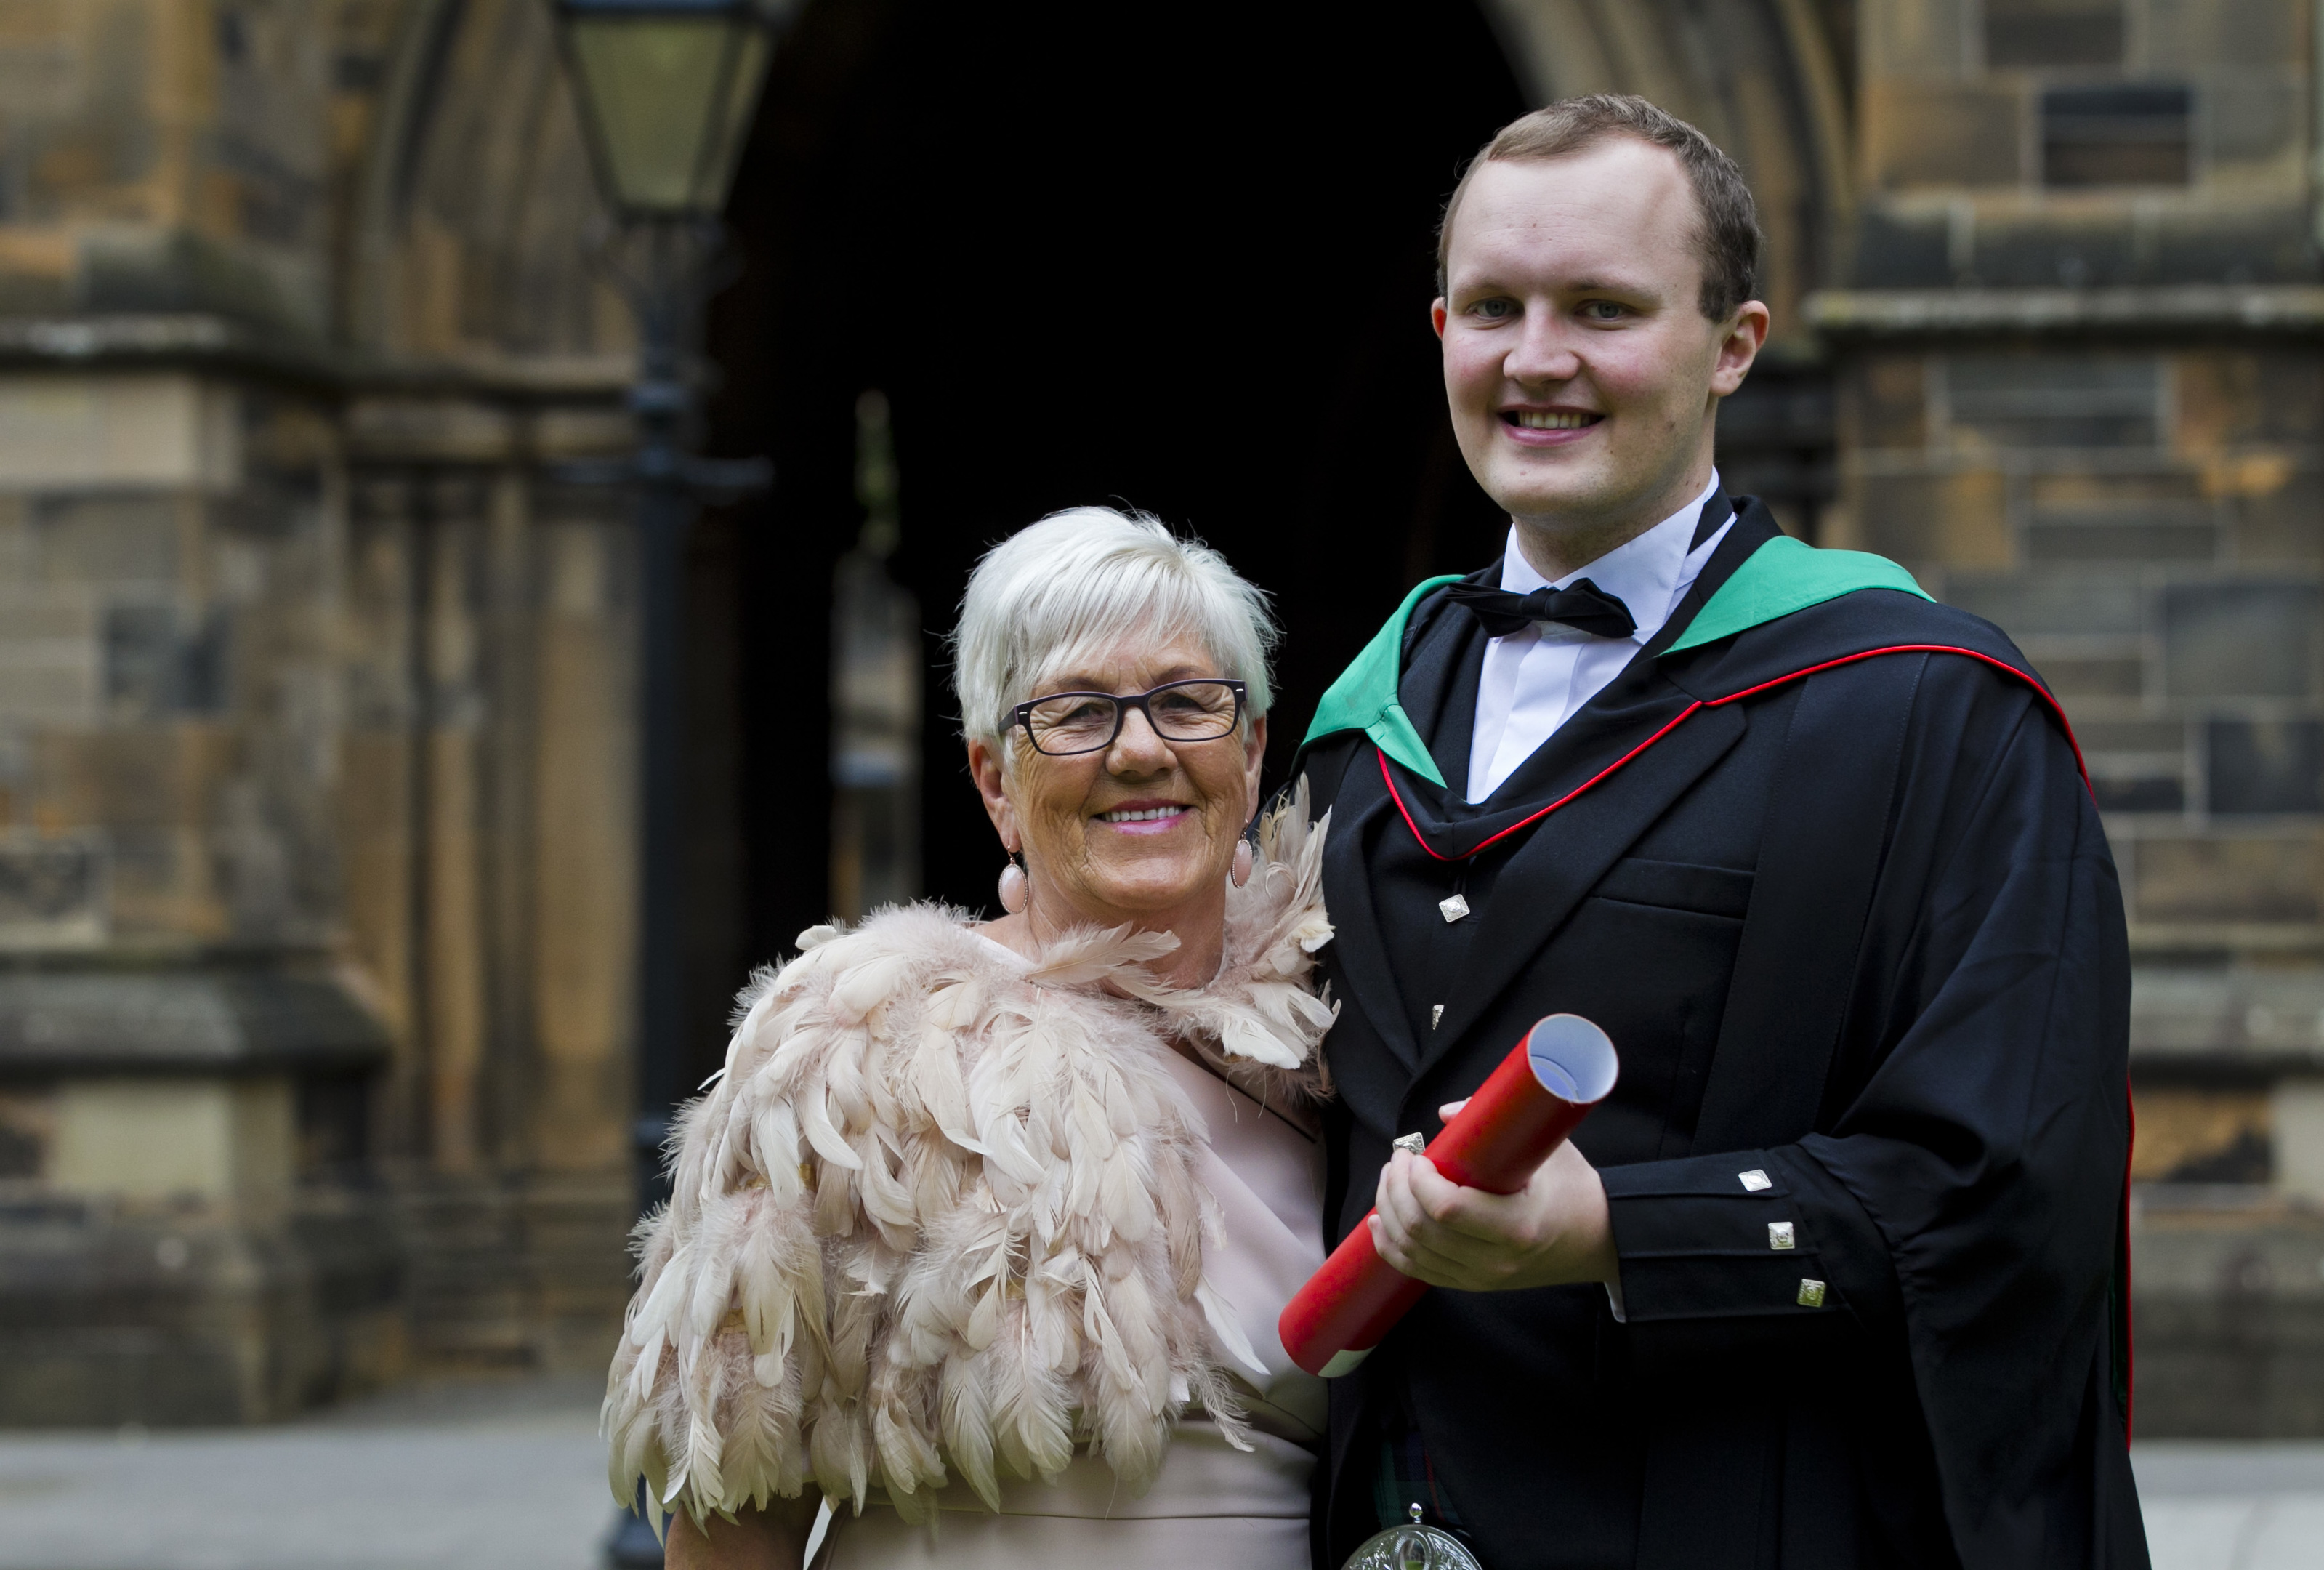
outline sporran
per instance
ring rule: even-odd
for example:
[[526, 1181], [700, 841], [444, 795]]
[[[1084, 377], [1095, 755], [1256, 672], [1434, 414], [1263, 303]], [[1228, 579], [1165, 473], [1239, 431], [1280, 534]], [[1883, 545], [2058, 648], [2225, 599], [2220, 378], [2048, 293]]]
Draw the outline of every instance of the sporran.
[[1416, 1503], [1409, 1508], [1410, 1524], [1387, 1529], [1366, 1540], [1346, 1562], [1343, 1570], [1483, 1570], [1479, 1561], [1457, 1538], [1440, 1529], [1421, 1525], [1423, 1508]]

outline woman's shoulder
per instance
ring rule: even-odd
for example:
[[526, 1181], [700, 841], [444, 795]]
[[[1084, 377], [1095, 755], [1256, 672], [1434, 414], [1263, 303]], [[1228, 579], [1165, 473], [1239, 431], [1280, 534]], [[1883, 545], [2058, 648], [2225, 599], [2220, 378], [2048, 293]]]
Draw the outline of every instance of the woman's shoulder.
[[797, 956], [782, 964], [761, 965], [738, 994], [732, 1023], [739, 1029], [766, 1001], [829, 993], [844, 975], [855, 977], [858, 988], [876, 980], [887, 990], [933, 985], [935, 974], [948, 968], [984, 968], [1004, 962], [1005, 952], [977, 933], [977, 919], [970, 912], [933, 901], [919, 901], [877, 910], [854, 926], [826, 924], [808, 928], [798, 935]]
[[976, 919], [968, 912], [928, 900], [879, 910], [854, 926], [823, 925], [799, 934], [797, 956], [784, 964], [761, 965], [737, 994], [730, 1022], [732, 1033], [726, 1072], [735, 1070], [735, 1050], [763, 1037], [766, 1028], [779, 1020], [794, 1026], [807, 1017], [825, 1017], [851, 1025], [884, 1022], [872, 1011], [933, 995], [964, 982], [1007, 983], [1023, 965], [1006, 948], [980, 934]]
[[954, 1062], [969, 1052], [997, 1006], [1023, 983], [1027, 963], [981, 933], [972, 913], [937, 903], [919, 902], [881, 910], [853, 927], [821, 926], [799, 934], [798, 956], [780, 965], [762, 965], [736, 996], [725, 1061], [687, 1122], [750, 1085], [760, 1094], [788, 1095], [824, 1078], [835, 1054], [865, 1069], [864, 1048], [872, 1044], [908, 1041], [913, 1050], [881, 1066], [881, 1078], [912, 1077], [929, 1072], [927, 1046], [949, 1037]]
[[1028, 962], [981, 937], [959, 913], [921, 906], [882, 914], [853, 930], [810, 934], [800, 956], [748, 989], [723, 1076], [684, 1111], [669, 1205], [643, 1230], [641, 1282], [610, 1376], [607, 1417], [618, 1494], [641, 1475], [697, 1515], [770, 1493], [794, 1494], [811, 1471], [826, 1494], [861, 1498], [868, 1480], [908, 1498], [948, 1475], [940, 1451], [987, 1500], [996, 1501], [994, 1463], [1050, 1474], [1069, 1463], [1083, 1422], [1133, 1489], [1152, 1477], [1175, 1404], [1194, 1394], [1222, 1424], [1239, 1420], [1206, 1339], [1221, 1302], [1202, 1277], [1205, 1220], [1216, 1208], [1196, 1177], [1203, 1123], [1173, 1076], [1153, 1011], [1104, 990], [1102, 980], [1151, 955], [1154, 934], [1069, 934]]

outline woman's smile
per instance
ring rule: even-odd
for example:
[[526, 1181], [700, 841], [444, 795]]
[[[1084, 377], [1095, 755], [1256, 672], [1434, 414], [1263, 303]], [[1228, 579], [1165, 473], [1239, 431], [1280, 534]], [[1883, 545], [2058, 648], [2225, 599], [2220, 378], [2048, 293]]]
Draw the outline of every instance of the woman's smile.
[[1176, 802], [1136, 800], [1119, 804], [1114, 808], [1093, 815], [1095, 820], [1122, 833], [1148, 836], [1168, 833], [1192, 814], [1191, 805]]

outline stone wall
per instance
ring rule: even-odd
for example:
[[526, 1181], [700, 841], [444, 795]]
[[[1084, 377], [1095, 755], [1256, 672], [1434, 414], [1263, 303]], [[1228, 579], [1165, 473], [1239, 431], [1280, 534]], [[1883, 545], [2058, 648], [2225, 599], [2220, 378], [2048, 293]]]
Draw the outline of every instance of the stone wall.
[[[634, 580], [623, 498], [564, 466], [623, 448], [628, 318], [592, 258], [599, 215], [540, 0], [0, 0], [0, 1325], [34, 1349], [0, 1385], [0, 1420], [257, 1417], [424, 1365], [586, 1366], [601, 1360], [623, 1296], [634, 1023]], [[1721, 463], [1802, 531], [1886, 552], [2016, 636], [2057, 686], [2086, 743], [2134, 921], [2144, 1410], [2159, 1431], [2231, 1421], [2313, 1431], [2324, 1383], [2310, 1197], [2324, 1192], [2324, 290], [2316, 247], [2311, 6], [2289, 0], [1490, 0], [1485, 8], [1534, 94], [1641, 90], [1705, 126], [1744, 162], [1766, 214], [1776, 344], [1723, 423]], [[821, 36], [871, 36], [909, 10], [816, 0]], [[820, 134], [809, 102], [839, 84], [812, 84], [771, 134], [787, 148]]]
[[589, 1367], [602, 1363], [626, 1291], [635, 868], [630, 542], [619, 494], [558, 483], [556, 466], [623, 447], [626, 320], [586, 258], [594, 199], [540, 5], [519, 0], [11, 0], [0, 5], [0, 1321], [22, 1353], [0, 1390], [0, 1422], [256, 1418], [434, 1364]]
[[2135, 1266], [2141, 1428], [2149, 1434], [2315, 1433], [2324, 1422], [2324, 1282], [2316, 1261], [2324, 1122], [2310, 1111], [2324, 1058], [2324, 301], [2313, 223], [2310, 6], [2286, 0], [1890, 0], [1861, 7], [1861, 188], [1844, 238], [1848, 285], [1809, 302], [1833, 356], [1842, 485], [1826, 538], [1906, 561], [1932, 593], [2000, 623], [2052, 683], [2076, 725], [2123, 880], [2134, 950]]

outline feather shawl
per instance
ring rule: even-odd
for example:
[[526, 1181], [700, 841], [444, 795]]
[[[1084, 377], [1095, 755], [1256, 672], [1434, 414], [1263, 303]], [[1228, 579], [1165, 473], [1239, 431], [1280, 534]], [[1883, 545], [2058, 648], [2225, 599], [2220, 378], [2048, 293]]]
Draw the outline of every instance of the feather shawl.
[[1312, 986], [1313, 956], [1331, 937], [1319, 891], [1323, 825], [1307, 825], [1305, 789], [1262, 823], [1253, 877], [1229, 895], [1222, 970], [1200, 990], [1160, 984], [1146, 964], [1176, 945], [1171, 934], [1081, 930], [1056, 939], [1030, 965], [997, 952], [964, 913], [925, 903], [877, 913], [856, 929], [811, 928], [789, 965], [761, 972], [742, 995], [724, 1070], [678, 1118], [670, 1204], [641, 1224], [641, 1277], [609, 1376], [603, 1421], [615, 1498], [630, 1504], [641, 1477], [658, 1506], [701, 1519], [817, 1488], [860, 1509], [874, 1485], [908, 1519], [920, 1519], [953, 1470], [996, 1509], [999, 1470], [1051, 1479], [1085, 1441], [1134, 1492], [1151, 1482], [1179, 1410], [1196, 1401], [1240, 1444], [1243, 1427], [1222, 1358], [1260, 1366], [1203, 1270], [1219, 1228], [1215, 1204], [1195, 1176], [1207, 1133], [1167, 1064], [1173, 1038], [1191, 1042], [1232, 1082], [1266, 1104], [1285, 1107], [1325, 1094], [1315, 1049], [1336, 1011]]

